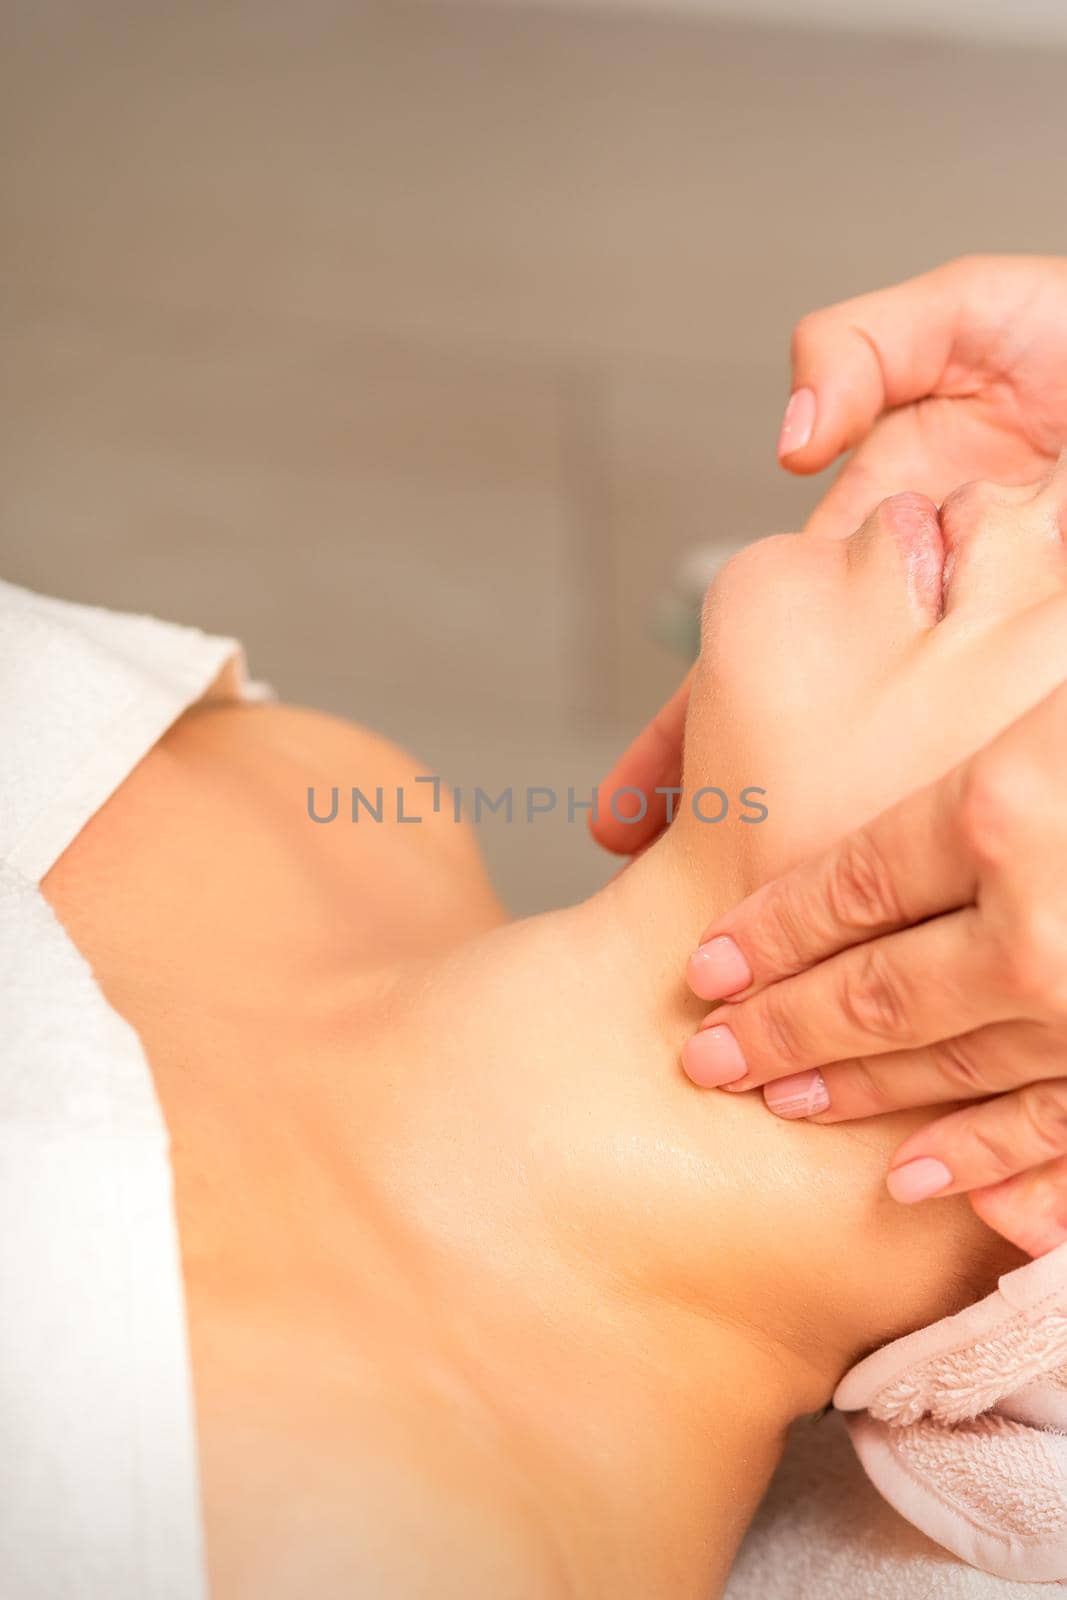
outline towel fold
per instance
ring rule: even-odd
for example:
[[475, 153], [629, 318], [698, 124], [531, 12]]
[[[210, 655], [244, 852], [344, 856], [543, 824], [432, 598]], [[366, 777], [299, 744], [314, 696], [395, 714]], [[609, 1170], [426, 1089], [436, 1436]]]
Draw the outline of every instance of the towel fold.
[[836, 1389], [834, 1405], [847, 1414], [852, 1443], [867, 1474], [889, 1503], [924, 1533], [972, 1565], [993, 1575], [1030, 1582], [1067, 1579], [1067, 1244], [1001, 1277], [997, 1289], [983, 1301], [880, 1349], [851, 1370]]

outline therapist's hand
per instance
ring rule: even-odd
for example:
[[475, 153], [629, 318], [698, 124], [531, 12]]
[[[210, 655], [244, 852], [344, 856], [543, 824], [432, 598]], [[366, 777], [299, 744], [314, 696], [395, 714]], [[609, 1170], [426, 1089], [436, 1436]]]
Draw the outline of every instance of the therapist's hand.
[[[910, 281], [812, 313], [798, 324], [793, 337], [793, 391], [779, 443], [780, 460], [791, 472], [810, 473], [824, 468], [850, 447], [858, 447], [806, 525], [810, 532], [847, 537], [879, 500], [906, 487], [940, 501], [958, 485], [979, 477], [1004, 483], [1033, 481], [1051, 466], [1067, 438], [1067, 259], [1031, 257], [972, 257], [954, 261]], [[600, 785], [601, 810], [589, 824], [595, 840], [609, 850], [629, 855], [649, 843], [665, 826], [668, 801], [654, 790], [678, 784], [689, 679], [633, 743]], [[648, 796], [648, 808], [641, 822], [620, 822], [611, 811], [610, 796], [628, 785]], [[618, 809], [632, 818], [635, 803], [623, 801]]]
[[717, 1043], [743, 1058], [746, 1074], [725, 1087], [734, 1092], [763, 1085], [766, 1103], [782, 1117], [838, 1122], [909, 1107], [958, 1104], [905, 1140], [893, 1157], [887, 1183], [894, 1197], [905, 1203], [967, 1191], [978, 1216], [1023, 1250], [1036, 1256], [1067, 1240], [1067, 691], [1065, 684], [948, 776], [899, 803], [819, 857], [764, 886], [707, 930], [689, 965], [689, 984], [702, 998], [728, 1001], [708, 1014], [704, 1027], [722, 1029]]
[[779, 441], [779, 458], [787, 469], [800, 474], [821, 471], [851, 447], [855, 451], [809, 521], [809, 531], [847, 537], [882, 498], [907, 486], [938, 501], [962, 483], [980, 477], [1006, 483], [1031, 481], [1049, 467], [1067, 438], [1067, 258], [964, 257], [909, 281], [811, 313], [794, 328], [792, 391]]

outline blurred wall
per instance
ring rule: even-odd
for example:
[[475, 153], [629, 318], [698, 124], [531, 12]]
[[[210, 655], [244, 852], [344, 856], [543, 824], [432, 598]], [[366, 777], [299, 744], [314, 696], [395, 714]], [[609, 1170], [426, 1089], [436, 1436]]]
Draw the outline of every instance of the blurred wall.
[[[972, 250], [1067, 251], [1065, 51], [741, 25], [698, 16], [515, 6], [182, 3], [52, 2], [10, 9], [2, 65], [4, 346], [2, 564], [7, 579], [81, 600], [157, 612], [245, 638], [254, 668], [289, 698], [326, 706], [392, 732], [456, 783], [588, 783], [679, 678], [682, 662], [653, 636], [650, 619], [683, 548], [800, 524], [820, 486], [788, 480], [773, 463], [791, 324], [804, 310]], [[488, 828], [491, 864], [512, 904], [522, 910], [586, 890], [608, 870], [575, 826]]]
[[971, 41], [980, 38], [1003, 40], [1044, 40], [1067, 41], [1067, 7], [1059, 0], [967, 0], [481, 0], [485, 4], [502, 6], [534, 3], [567, 7], [641, 10], [650, 13], [689, 12], [708, 18], [857, 31], [938, 33]]

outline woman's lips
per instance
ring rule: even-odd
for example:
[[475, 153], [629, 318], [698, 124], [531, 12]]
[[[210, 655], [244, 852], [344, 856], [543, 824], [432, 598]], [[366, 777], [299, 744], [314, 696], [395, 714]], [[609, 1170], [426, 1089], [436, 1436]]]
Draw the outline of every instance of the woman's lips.
[[914, 492], [892, 496], [881, 504], [880, 511], [884, 526], [891, 533], [903, 555], [909, 587], [925, 613], [935, 621], [941, 617], [944, 607], [945, 546], [938, 507], [926, 496]]

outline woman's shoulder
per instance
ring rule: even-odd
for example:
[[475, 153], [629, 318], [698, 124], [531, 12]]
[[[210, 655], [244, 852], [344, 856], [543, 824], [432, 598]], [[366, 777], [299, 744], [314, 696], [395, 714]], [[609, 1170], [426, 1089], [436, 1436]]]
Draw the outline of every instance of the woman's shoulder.
[[[307, 969], [342, 961], [349, 967], [407, 958], [493, 925], [502, 915], [469, 829], [454, 825], [446, 808], [414, 827], [397, 820], [397, 790], [406, 796], [410, 810], [424, 797], [415, 758], [375, 733], [324, 713], [275, 703], [205, 702], [182, 714], [83, 828], [42, 881], [42, 889], [76, 942], [93, 963], [110, 962], [173, 974], [194, 968], [205, 983], [214, 964], [235, 977], [265, 971], [275, 956]], [[380, 820], [359, 804], [353, 821], [352, 788], [372, 797], [381, 790]], [[334, 809], [329, 825], [317, 820]]]

